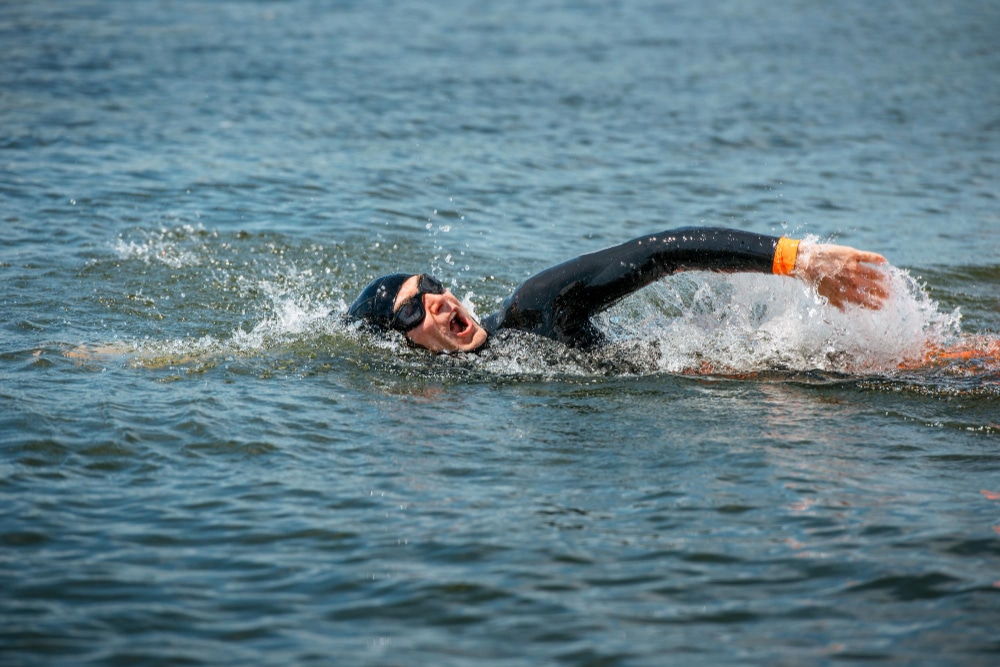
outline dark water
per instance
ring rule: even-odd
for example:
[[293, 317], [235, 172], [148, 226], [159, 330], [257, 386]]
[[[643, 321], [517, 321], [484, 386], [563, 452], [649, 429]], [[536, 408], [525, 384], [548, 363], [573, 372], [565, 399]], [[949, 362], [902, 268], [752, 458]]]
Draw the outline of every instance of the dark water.
[[[0, 285], [0, 664], [769, 665], [868, 663], [993, 665], [1000, 654], [1000, 83], [1000, 5], [990, 2], [436, 3], [163, 2], [41, 2], [0, 4]], [[526, 276], [561, 260], [645, 233], [693, 223], [837, 240], [884, 253], [892, 262], [895, 297], [881, 313], [833, 312], [793, 280], [767, 277], [682, 275], [645, 290], [601, 318], [615, 344], [591, 356], [513, 335], [482, 357], [438, 357], [360, 337], [333, 317], [372, 276], [398, 269], [435, 272], [482, 315]]]

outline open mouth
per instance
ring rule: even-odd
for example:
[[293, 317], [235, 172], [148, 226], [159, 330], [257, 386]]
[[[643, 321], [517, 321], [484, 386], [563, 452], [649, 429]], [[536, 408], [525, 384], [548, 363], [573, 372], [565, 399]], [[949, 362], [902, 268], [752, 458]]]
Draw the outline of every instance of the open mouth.
[[472, 325], [470, 321], [457, 311], [453, 316], [449, 324], [451, 333], [456, 336], [461, 336], [468, 332]]

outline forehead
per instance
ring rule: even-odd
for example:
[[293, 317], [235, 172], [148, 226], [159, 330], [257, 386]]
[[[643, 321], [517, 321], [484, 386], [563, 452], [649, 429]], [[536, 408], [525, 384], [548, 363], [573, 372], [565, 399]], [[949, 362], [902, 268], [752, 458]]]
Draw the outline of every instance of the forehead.
[[394, 301], [393, 308], [394, 313], [404, 303], [418, 293], [419, 289], [419, 275], [413, 275], [405, 281], [400, 288]]

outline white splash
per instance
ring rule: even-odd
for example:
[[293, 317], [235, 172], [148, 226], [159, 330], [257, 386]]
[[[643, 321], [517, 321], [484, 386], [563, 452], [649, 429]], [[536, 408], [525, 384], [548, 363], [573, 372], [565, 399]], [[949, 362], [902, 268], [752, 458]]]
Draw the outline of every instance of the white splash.
[[655, 343], [660, 351], [658, 370], [669, 373], [696, 370], [711, 372], [748, 372], [773, 369], [816, 370], [850, 373], [879, 373], [897, 368], [900, 364], [922, 358], [929, 346], [942, 344], [958, 335], [960, 313], [942, 313], [923, 287], [905, 271], [890, 266], [891, 295], [882, 309], [876, 311], [850, 307], [843, 312], [828, 305], [810, 286], [788, 278], [752, 275], [683, 274], [653, 285], [602, 316], [602, 323], [619, 345], [628, 340], [644, 344]]
[[120, 259], [126, 260], [135, 259], [148, 263], [157, 262], [162, 263], [171, 268], [177, 268], [200, 265], [203, 256], [191, 248], [184, 247], [193, 236], [207, 234], [201, 226], [182, 225], [172, 229], [162, 229], [145, 233], [144, 238], [139, 241], [119, 237], [112, 249]]

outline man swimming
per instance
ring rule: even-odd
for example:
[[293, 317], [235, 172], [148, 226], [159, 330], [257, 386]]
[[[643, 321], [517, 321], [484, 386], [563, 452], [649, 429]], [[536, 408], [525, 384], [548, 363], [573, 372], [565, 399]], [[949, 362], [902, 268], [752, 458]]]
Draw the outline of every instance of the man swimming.
[[455, 296], [430, 275], [398, 273], [380, 277], [368, 285], [349, 308], [348, 317], [378, 331], [398, 331], [406, 337], [408, 344], [437, 352], [477, 351], [500, 329], [522, 330], [576, 347], [585, 348], [600, 344], [605, 337], [590, 319], [628, 295], [661, 278], [680, 271], [751, 272], [791, 276], [814, 285], [830, 304], [841, 309], [850, 304], [878, 310], [888, 295], [887, 275], [876, 266], [887, 262], [881, 255], [840, 245], [812, 243], [722, 228], [682, 228], [642, 237], [559, 264], [527, 279], [505, 300], [498, 311], [477, 322]]

